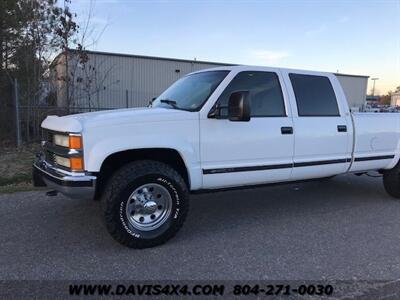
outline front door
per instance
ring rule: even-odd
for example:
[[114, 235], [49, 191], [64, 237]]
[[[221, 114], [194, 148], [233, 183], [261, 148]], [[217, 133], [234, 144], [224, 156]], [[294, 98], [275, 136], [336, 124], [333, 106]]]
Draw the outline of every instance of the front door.
[[200, 119], [200, 148], [203, 176], [203, 188], [207, 189], [282, 181], [290, 179], [293, 161], [294, 140], [292, 119], [287, 104], [287, 96], [281, 86], [282, 79], [280, 73], [276, 71], [242, 71], [236, 75], [221, 94], [216, 102], [223, 107], [227, 106], [230, 95], [236, 91], [249, 91], [251, 107], [251, 119], [247, 122], [232, 122], [227, 119], [227, 110], [220, 111], [224, 119], [206, 118]]

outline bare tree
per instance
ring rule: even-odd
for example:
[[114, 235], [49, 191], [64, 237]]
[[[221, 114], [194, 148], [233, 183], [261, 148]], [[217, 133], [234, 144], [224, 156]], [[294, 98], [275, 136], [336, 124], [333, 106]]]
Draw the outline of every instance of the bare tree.
[[[9, 125], [14, 123], [13, 116], [14, 107], [13, 94], [14, 81], [18, 80], [22, 121], [23, 136], [27, 141], [31, 140], [31, 136], [38, 136], [41, 118], [45, 115], [46, 111], [40, 112], [40, 106], [52, 103], [54, 95], [49, 86], [54, 68], [61, 62], [66, 70], [58, 76], [58, 80], [65, 83], [67, 114], [69, 107], [73, 104], [77, 75], [76, 68], [89, 64], [89, 59], [85, 49], [95, 44], [106, 27], [99, 31], [92, 23], [94, 1], [90, 2], [89, 13], [84, 22], [78, 25], [77, 16], [70, 8], [71, 0], [0, 0], [0, 133], [2, 137], [11, 132], [6, 138], [12, 138], [14, 129]], [[92, 86], [97, 86], [98, 91], [104, 81], [98, 73], [90, 71], [85, 76], [91, 78]], [[62, 62], [52, 60], [60, 51], [66, 60]], [[91, 92], [95, 89], [91, 87]]]
[[[63, 73], [56, 79], [64, 82], [64, 90], [65, 105], [69, 108], [78, 104], [77, 101], [83, 99], [90, 111], [93, 106], [92, 96], [97, 95], [96, 99], [98, 100], [98, 94], [103, 90], [111, 86], [104, 84], [108, 75], [112, 68], [110, 68], [102, 72], [97, 72], [102, 63], [99, 64], [97, 61], [90, 61], [90, 56], [86, 49], [95, 45], [105, 31], [107, 24], [99, 30], [92, 23], [94, 7], [94, 1], [91, 0], [89, 4], [89, 10], [87, 15], [81, 25], [76, 25], [78, 29], [76, 39], [72, 40], [76, 48], [72, 49], [70, 40], [66, 39], [62, 39], [63, 53], [59, 60], [56, 64], [63, 64]], [[68, 30], [68, 26], [61, 26], [60, 36], [67, 36], [67, 34], [62, 32]], [[97, 101], [97, 109], [101, 104]]]
[[[2, 82], [8, 83], [0, 86], [0, 95], [6, 95], [2, 100], [6, 107], [13, 106], [12, 95], [9, 91], [13, 90], [14, 81], [18, 80], [20, 101], [21, 106], [26, 107], [23, 120], [25, 129], [25, 137], [29, 142], [32, 129], [37, 132], [37, 126], [31, 122], [32, 116], [31, 106], [37, 106], [45, 89], [45, 84], [50, 58], [56, 50], [57, 52], [56, 37], [53, 30], [63, 11], [57, 4], [57, 0], [2, 0], [0, 3], [0, 77]], [[10, 115], [9, 111], [6, 115]]]
[[119, 79], [112, 82], [108, 82], [109, 74], [113, 71], [113, 66], [106, 67], [106, 59], [100, 60], [97, 58], [93, 60], [87, 60], [86, 63], [80, 65], [80, 69], [76, 72], [77, 76], [74, 88], [79, 96], [77, 100], [85, 103], [90, 110], [94, 108], [95, 110], [101, 109], [100, 96], [101, 93], [108, 89], [113, 85], [119, 83]]

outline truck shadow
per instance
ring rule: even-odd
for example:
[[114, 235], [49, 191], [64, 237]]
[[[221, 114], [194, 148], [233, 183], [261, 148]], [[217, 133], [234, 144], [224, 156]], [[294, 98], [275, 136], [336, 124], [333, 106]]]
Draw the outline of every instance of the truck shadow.
[[[163, 247], [188, 241], [199, 242], [203, 239], [212, 240], [222, 235], [233, 235], [255, 229], [267, 231], [278, 224], [289, 223], [307, 219], [311, 222], [313, 218], [321, 219], [321, 215], [325, 214], [331, 218], [335, 218], [334, 214], [346, 217], [345, 211], [392, 202], [392, 198], [385, 193], [381, 178], [359, 177], [352, 175], [334, 177], [328, 180], [270, 186], [266, 187], [203, 194], [191, 196], [190, 210], [186, 221], [180, 233]], [[99, 203], [91, 201], [79, 201], [68, 204], [67, 216], [58, 218], [59, 224], [58, 229], [61, 234], [74, 234], [75, 243], [82, 245], [82, 241], [93, 242], [99, 247], [103, 247], [107, 244], [114, 245], [110, 248], [121, 247], [107, 233], [102, 220], [102, 213]], [[61, 229], [67, 231], [62, 233]]]
[[[320, 218], [322, 213], [335, 219], [341, 211], [354, 210], [370, 206], [372, 210], [377, 206], [393, 201], [385, 192], [380, 178], [355, 177], [350, 175], [338, 177], [325, 181], [273, 186], [262, 188], [192, 195], [190, 209], [187, 219], [180, 233], [162, 248], [192, 242], [201, 244], [206, 241], [217, 242], [221, 236], [236, 235], [254, 230], [259, 232], [271, 230], [276, 226], [307, 220], [311, 221], [315, 218]], [[5, 217], [4, 222], [7, 228], [7, 217], [12, 221], [14, 213], [23, 214], [20, 226], [23, 241], [44, 245], [51, 243], [52, 249], [61, 251], [66, 245], [70, 249], [91, 249], [100, 247], [106, 252], [124, 248], [112, 239], [108, 234], [102, 220], [102, 214], [100, 203], [94, 201], [74, 200], [66, 198], [60, 195], [54, 198], [39, 195], [40, 201], [34, 200], [24, 200], [21, 205], [3, 212]], [[31, 228], [28, 232], [22, 228]], [[346, 217], [345, 213], [340, 217]]]
[[334, 177], [328, 180], [280, 185], [251, 189], [195, 195], [192, 196], [189, 216], [184, 228], [185, 233], [193, 238], [199, 235], [211, 233], [220, 230], [227, 231], [239, 229], [251, 230], [251, 224], [267, 228], [275, 222], [299, 218], [312, 218], [316, 215], [327, 214], [336, 214], [341, 211], [352, 210], [371, 205], [377, 205], [395, 201], [384, 190], [381, 178], [359, 177], [352, 175]]

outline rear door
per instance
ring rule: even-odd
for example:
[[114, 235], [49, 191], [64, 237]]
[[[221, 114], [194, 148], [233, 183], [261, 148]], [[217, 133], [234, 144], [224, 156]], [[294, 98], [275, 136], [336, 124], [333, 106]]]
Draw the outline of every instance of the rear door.
[[283, 71], [291, 102], [293, 115], [294, 133], [294, 166], [291, 180], [297, 180], [330, 176], [346, 172], [350, 164], [351, 157], [352, 133], [352, 126], [350, 116], [346, 105], [341, 104], [346, 100], [337, 79], [333, 75], [327, 74], [303, 73], [301, 72]]

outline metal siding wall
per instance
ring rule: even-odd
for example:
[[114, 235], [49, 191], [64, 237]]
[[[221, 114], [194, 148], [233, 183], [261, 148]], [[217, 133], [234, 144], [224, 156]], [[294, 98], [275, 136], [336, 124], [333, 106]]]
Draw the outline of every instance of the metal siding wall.
[[[215, 67], [221, 65], [169, 60], [163, 60], [148, 58], [121, 56], [89, 53], [89, 60], [88, 64], [95, 68], [97, 73], [96, 79], [100, 88], [98, 94], [94, 89], [90, 99], [91, 106], [97, 108], [123, 108], [127, 107], [126, 96], [126, 90], [128, 93], [128, 107], [136, 107], [147, 106], [149, 102], [152, 98], [157, 96], [176, 80], [191, 72], [203, 69]], [[76, 106], [87, 107], [89, 102], [88, 97], [80, 88], [76, 88], [74, 96]], [[77, 70], [77, 74], [83, 75], [83, 70]], [[178, 73], [174, 70], [181, 70]]]
[[336, 74], [336, 78], [337, 77], [342, 87], [347, 99], [350, 108], [354, 107], [363, 108], [366, 102], [366, 96], [368, 77], [351, 76], [347, 75], [343, 76]]
[[391, 106], [400, 106], [400, 94], [397, 94], [397, 93], [391, 96]]

